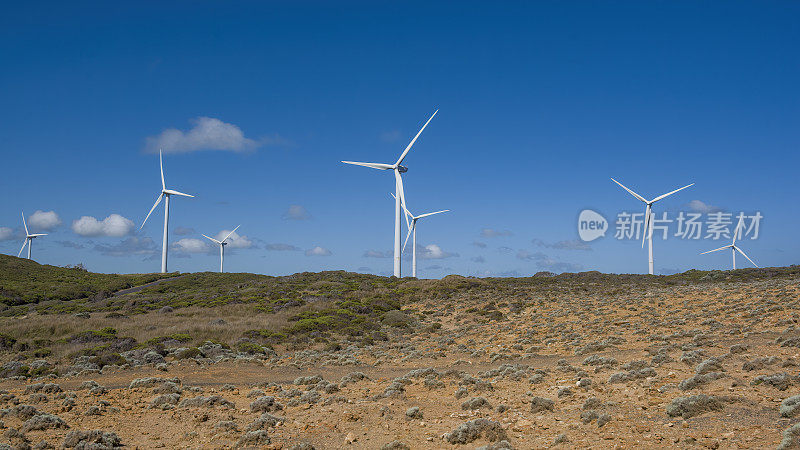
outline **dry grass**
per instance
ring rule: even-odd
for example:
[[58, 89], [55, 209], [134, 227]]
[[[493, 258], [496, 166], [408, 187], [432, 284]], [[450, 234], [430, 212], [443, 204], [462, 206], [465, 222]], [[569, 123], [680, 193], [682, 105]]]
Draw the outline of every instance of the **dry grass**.
[[[53, 351], [52, 356], [57, 359], [97, 345], [97, 343], [77, 344], [64, 342], [71, 337], [86, 330], [98, 330], [108, 327], [116, 328], [118, 337], [131, 337], [142, 343], [155, 338], [176, 334], [188, 334], [193, 339], [184, 345], [188, 346], [197, 345], [208, 340], [233, 345], [247, 330], [264, 329], [278, 331], [290, 324], [289, 318], [303, 311], [324, 309], [331, 306], [331, 302], [321, 301], [298, 307], [271, 313], [260, 312], [253, 305], [233, 304], [213, 308], [189, 307], [166, 313], [156, 311], [124, 317], [106, 317], [107, 314], [94, 314], [89, 318], [83, 318], [72, 315], [42, 315], [35, 313], [13, 318], [4, 317], [0, 318], [0, 329], [22, 341], [44, 341], [50, 343], [45, 345]], [[212, 324], [217, 319], [223, 319], [225, 324]]]

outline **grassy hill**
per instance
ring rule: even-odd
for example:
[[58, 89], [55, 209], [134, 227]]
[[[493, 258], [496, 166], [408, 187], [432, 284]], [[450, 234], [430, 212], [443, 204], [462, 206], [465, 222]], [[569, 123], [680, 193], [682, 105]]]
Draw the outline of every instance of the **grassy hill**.
[[33, 261], [6, 255], [0, 255], [0, 310], [13, 306], [40, 302], [47, 300], [60, 300], [65, 301], [106, 295], [127, 288], [151, 282], [162, 278], [175, 276], [177, 274], [147, 274], [125, 275], [92, 273], [80, 268], [69, 268], [38, 264]]
[[[592, 272], [512, 278], [477, 278], [452, 275], [439, 280], [401, 279], [341, 271], [309, 272], [280, 277], [243, 273], [140, 274], [136, 275], [96, 274], [81, 269], [50, 266], [0, 254], [0, 360], [13, 356], [11, 349], [28, 359], [50, 354], [57, 358], [85, 355], [100, 358], [117, 358], [120, 350], [177, 341], [189, 347], [210, 340], [232, 346], [303, 348], [316, 345], [332, 345], [341, 339], [368, 343], [411, 330], [437, 326], [441, 308], [470, 315], [480, 322], [503, 321], [508, 313], [529, 307], [538, 308], [560, 298], [591, 299], [600, 298], [639, 299], [644, 291], [665, 292], [676, 286], [707, 285], [711, 288], [769, 279], [795, 279], [800, 277], [800, 266], [730, 271], [691, 271], [669, 276], [617, 275]], [[118, 291], [164, 279], [157, 284], [127, 293]], [[432, 305], [425, 310], [407, 309], [410, 304]]]

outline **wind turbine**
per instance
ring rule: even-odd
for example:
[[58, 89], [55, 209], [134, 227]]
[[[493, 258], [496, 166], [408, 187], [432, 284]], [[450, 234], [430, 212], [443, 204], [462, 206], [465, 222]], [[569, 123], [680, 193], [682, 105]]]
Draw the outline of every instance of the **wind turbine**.
[[194, 198], [194, 196], [165, 188], [165, 184], [163, 168], [163, 157], [160, 149], [159, 156], [161, 175], [162, 189], [156, 201], [140, 227], [140, 231], [155, 208], [156, 208], [163, 198], [165, 199], [165, 208], [164, 223], [162, 247], [162, 253], [161, 272], [166, 274], [167, 270], [168, 237], [169, 206], [170, 202], [170, 196], [175, 195]]
[[342, 161], [343, 163], [357, 165], [382, 170], [393, 170], [395, 178], [395, 218], [394, 241], [394, 277], [401, 277], [401, 251], [400, 242], [401, 224], [400, 220], [401, 212], [401, 203], [404, 202], [404, 194], [401, 173], [405, 173], [408, 169], [401, 164], [415, 142], [422, 132], [433, 118], [439, 112], [436, 110], [411, 141], [394, 164], [373, 163], [346, 161]]
[[224, 255], [224, 246], [228, 244], [225, 241], [241, 226], [239, 225], [232, 231], [222, 240], [217, 240], [203, 234], [203, 236], [212, 241], [216, 243], [220, 246], [220, 273], [223, 273]]
[[701, 253], [701, 255], [710, 253], [730, 248], [732, 252], [733, 269], [736, 270], [736, 252], [739, 252], [746, 258], [756, 267], [760, 267], [755, 263], [737, 246], [735, 244], [739, 231], [742, 227], [743, 218], [740, 215], [739, 221], [736, 227], [732, 242], [730, 245], [725, 246], [712, 250]]
[[22, 212], [22, 218], [25, 231], [26, 235], [23, 245], [18, 254], [19, 258], [26, 245], [28, 246], [27, 259], [31, 260], [31, 252], [32, 240], [40, 236], [45, 236], [48, 234], [32, 234], [28, 231], [24, 215], [24, 212]]
[[[404, 250], [408, 242], [409, 237], [413, 235], [412, 244], [412, 277], [416, 277], [416, 270], [417, 266], [416, 259], [416, 225], [418, 220], [422, 218], [450, 211], [451, 210], [444, 210], [423, 214], [416, 216], [409, 212], [404, 202], [403, 201], [402, 206], [405, 212], [408, 228], [408, 233], [402, 248]], [[409, 224], [408, 220], [409, 216], [411, 220]]]
[[644, 242], [646, 237], [648, 241], [648, 252], [649, 274], [654, 275], [654, 266], [652, 242], [653, 225], [652, 216], [652, 204], [677, 192], [692, 186], [695, 184], [693, 183], [657, 197], [649, 201], [620, 183], [616, 179], [610, 178], [616, 183], [636, 198], [646, 204], [645, 215], [645, 221], [642, 239], [642, 248], [644, 248]]

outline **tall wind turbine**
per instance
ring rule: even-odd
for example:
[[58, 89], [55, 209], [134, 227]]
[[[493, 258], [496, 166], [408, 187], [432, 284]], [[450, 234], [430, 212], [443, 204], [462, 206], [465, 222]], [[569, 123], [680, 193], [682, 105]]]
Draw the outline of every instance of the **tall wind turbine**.
[[165, 199], [165, 208], [164, 223], [162, 247], [162, 253], [161, 272], [166, 274], [167, 270], [168, 237], [169, 206], [170, 202], [170, 196], [173, 195], [188, 197], [193, 197], [195, 196], [168, 189], [167, 189], [165, 185], [163, 166], [163, 157], [160, 149], [159, 157], [161, 174], [162, 189], [156, 201], [140, 227], [140, 231], [155, 208], [156, 208], [163, 198]]
[[26, 235], [23, 245], [18, 254], [18, 258], [22, 253], [26, 245], [28, 246], [27, 259], [31, 260], [31, 252], [32, 240], [40, 236], [45, 236], [48, 234], [32, 234], [28, 231], [24, 215], [24, 212], [22, 212], [22, 218], [25, 231]]
[[739, 220], [736, 227], [732, 242], [730, 245], [725, 246], [712, 250], [701, 253], [701, 255], [710, 253], [730, 248], [732, 252], [733, 269], [736, 270], [736, 251], [740, 252], [743, 256], [749, 260], [756, 268], [760, 267], [750, 259], [739, 247], [735, 245], [739, 231], [743, 227], [742, 223], [743, 219], [741, 216]]
[[413, 235], [412, 244], [412, 277], [417, 277], [416, 272], [417, 265], [416, 254], [416, 225], [418, 220], [422, 218], [450, 211], [451, 210], [442, 210], [423, 214], [416, 216], [409, 212], [404, 201], [403, 201], [402, 206], [405, 212], [407, 223], [410, 216], [411, 220], [408, 224], [408, 233], [402, 249], [404, 251], [410, 237]]
[[224, 257], [224, 246], [228, 244], [225, 241], [241, 226], [239, 225], [230, 232], [225, 238], [221, 240], [217, 240], [203, 234], [203, 236], [212, 241], [218, 244], [220, 248], [220, 273], [223, 273]]
[[636, 198], [646, 204], [645, 215], [645, 221], [642, 238], [642, 248], [644, 248], [644, 244], [645, 238], [647, 238], [648, 244], [648, 252], [649, 274], [654, 275], [654, 266], [652, 240], [653, 227], [652, 212], [652, 204], [677, 192], [692, 186], [695, 184], [693, 183], [657, 197], [649, 201], [635, 192], [620, 183], [616, 179], [610, 178], [616, 183]]
[[404, 202], [404, 195], [401, 174], [407, 172], [408, 169], [401, 164], [415, 142], [422, 132], [433, 118], [439, 112], [436, 110], [411, 141], [394, 164], [373, 163], [346, 161], [342, 161], [343, 163], [357, 165], [382, 170], [393, 170], [395, 177], [395, 218], [394, 241], [394, 277], [401, 277], [401, 248], [400, 244], [401, 222], [401, 202]]

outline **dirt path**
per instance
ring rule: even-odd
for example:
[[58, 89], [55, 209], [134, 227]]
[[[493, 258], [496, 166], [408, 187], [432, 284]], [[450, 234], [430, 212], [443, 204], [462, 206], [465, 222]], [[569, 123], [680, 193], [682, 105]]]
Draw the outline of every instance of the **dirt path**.
[[138, 292], [143, 289], [160, 284], [164, 282], [178, 279], [182, 278], [187, 275], [185, 274], [174, 277], [163, 278], [150, 283], [125, 289], [116, 292], [111, 296], [114, 297]]

